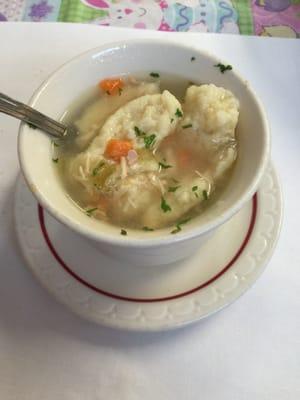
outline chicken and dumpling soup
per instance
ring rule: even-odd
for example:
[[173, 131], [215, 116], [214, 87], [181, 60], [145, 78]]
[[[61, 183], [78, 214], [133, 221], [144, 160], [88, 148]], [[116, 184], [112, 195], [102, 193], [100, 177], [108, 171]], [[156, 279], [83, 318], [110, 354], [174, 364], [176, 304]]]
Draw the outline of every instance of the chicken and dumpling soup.
[[170, 226], [170, 233], [180, 232], [184, 224], [205, 210], [216, 198], [229, 179], [237, 154], [237, 144], [235, 134], [239, 113], [239, 102], [229, 90], [210, 84], [194, 85], [181, 78], [175, 77], [164, 79], [155, 74], [151, 79], [139, 79], [131, 77], [105, 79], [66, 112], [64, 122], [74, 124], [78, 130], [78, 135], [72, 144], [55, 147], [56, 154], [54, 159], [67, 192], [71, 198], [88, 216], [117, 225], [123, 234], [127, 234], [126, 228], [139, 229], [149, 231]]

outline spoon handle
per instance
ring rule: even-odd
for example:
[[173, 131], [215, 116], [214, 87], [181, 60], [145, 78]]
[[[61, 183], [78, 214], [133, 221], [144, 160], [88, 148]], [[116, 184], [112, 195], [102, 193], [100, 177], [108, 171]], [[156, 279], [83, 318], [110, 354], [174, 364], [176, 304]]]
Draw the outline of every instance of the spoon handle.
[[43, 114], [24, 104], [13, 99], [2, 93], [0, 93], [0, 111], [6, 114], [16, 118], [36, 128], [38, 128], [44, 131], [48, 134], [57, 138], [63, 138], [67, 133], [68, 128], [64, 125]]

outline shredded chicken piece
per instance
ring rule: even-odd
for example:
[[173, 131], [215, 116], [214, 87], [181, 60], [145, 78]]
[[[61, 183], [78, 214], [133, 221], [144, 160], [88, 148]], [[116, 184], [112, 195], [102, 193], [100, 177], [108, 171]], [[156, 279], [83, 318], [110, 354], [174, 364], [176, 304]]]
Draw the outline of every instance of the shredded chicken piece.
[[211, 181], [197, 170], [195, 170], [196, 175], [197, 175], [205, 181], [206, 181], [208, 185], [207, 192], [208, 196], [210, 194], [212, 190], [212, 186]]
[[122, 179], [126, 178], [127, 174], [128, 176], [127, 165], [126, 159], [125, 157], [121, 157], [121, 163], [120, 161], [121, 169], [121, 177]]
[[85, 168], [86, 166], [86, 173], [89, 174], [90, 170], [90, 157], [91, 159], [90, 154], [91, 153], [87, 152], [86, 163]]
[[158, 177], [157, 180], [161, 193], [164, 194], [165, 190], [163, 185], [160, 179]]
[[79, 171], [81, 176], [83, 180], [86, 180], [87, 178], [85, 174], [81, 165], [79, 167]]

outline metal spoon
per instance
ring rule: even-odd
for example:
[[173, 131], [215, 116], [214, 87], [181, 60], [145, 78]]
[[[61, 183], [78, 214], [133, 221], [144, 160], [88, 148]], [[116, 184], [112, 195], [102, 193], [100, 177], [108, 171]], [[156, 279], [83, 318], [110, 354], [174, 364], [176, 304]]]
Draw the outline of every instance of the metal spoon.
[[0, 93], [0, 111], [6, 114], [16, 118], [34, 127], [42, 130], [48, 134], [56, 138], [64, 138], [77, 135], [77, 132], [75, 128], [71, 126], [67, 126], [37, 111], [29, 106], [17, 101], [2, 93]]

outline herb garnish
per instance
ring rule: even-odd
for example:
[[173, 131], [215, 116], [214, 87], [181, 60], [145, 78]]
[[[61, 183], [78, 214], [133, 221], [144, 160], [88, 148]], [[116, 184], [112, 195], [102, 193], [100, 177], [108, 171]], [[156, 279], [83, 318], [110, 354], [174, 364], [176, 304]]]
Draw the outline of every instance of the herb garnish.
[[145, 225], [142, 229], [145, 231], [150, 232], [150, 231], [154, 231], [155, 230], [146, 226]]
[[53, 157], [52, 160], [54, 163], [58, 163], [59, 159], [57, 158], [54, 159]]
[[97, 206], [96, 208], [92, 208], [87, 210], [86, 211], [87, 216], [91, 217], [92, 213], [98, 209]]
[[37, 129], [37, 127], [31, 123], [28, 122], [27, 125], [32, 129]]
[[137, 137], [139, 137], [143, 138], [146, 150], [147, 149], [149, 149], [154, 144], [156, 136], [155, 134], [150, 134], [152, 135], [147, 136], [145, 132], [144, 132], [136, 126], [134, 126], [134, 130]]
[[202, 191], [202, 192], [204, 200], [208, 200], [208, 192], [205, 190]]
[[171, 125], [173, 123], [174, 119], [175, 118], [171, 118], [170, 121]]
[[171, 179], [174, 183], [178, 183], [180, 182], [176, 179], [172, 177]]
[[163, 196], [161, 199], [161, 209], [165, 212], [171, 211], [171, 207], [169, 206]]
[[193, 56], [192, 58], [191, 56], [191, 60], [190, 58], [191, 62], [195, 61], [196, 58]]
[[160, 162], [158, 163], [161, 168], [164, 169], [172, 168], [172, 166], [167, 164], [162, 163], [164, 162]]
[[197, 198], [199, 197], [198, 192], [197, 194], [198, 186], [194, 186], [193, 185], [192, 190]]
[[152, 71], [149, 75], [154, 78], [159, 78], [160, 77], [159, 73], [153, 72]]
[[175, 114], [178, 118], [183, 117], [183, 115], [182, 111], [178, 108], [177, 107]]
[[118, 88], [119, 97], [122, 93], [123, 89], [122, 88]]
[[59, 144], [54, 141], [52, 141], [53, 146], [55, 147], [59, 147]]
[[219, 63], [216, 65], [213, 66], [219, 68], [221, 73], [223, 73], [228, 70], [232, 70], [232, 66], [230, 65], [225, 65], [227, 66], [223, 65], [225, 64]]
[[134, 126], [134, 130], [137, 137], [140, 137], [145, 135], [146, 134], [142, 131], [136, 126]]
[[121, 229], [121, 232], [120, 230], [121, 235], [122, 235], [126, 236], [127, 235], [127, 231], [125, 229]]
[[105, 162], [104, 161], [100, 161], [98, 165], [94, 168], [92, 172], [92, 176], [96, 176], [99, 172], [101, 168], [105, 165]]
[[146, 149], [150, 149], [153, 144], [154, 144], [156, 136], [155, 134], [151, 134], [150, 136], [145, 136], [143, 137], [145, 146]]
[[182, 229], [181, 225], [182, 226], [184, 224], [185, 224], [191, 220], [191, 218], [187, 218], [185, 219], [180, 221], [175, 225], [176, 227], [175, 229], [171, 231], [171, 234], [175, 234], [181, 231]]
[[181, 186], [172, 186], [174, 187], [169, 187], [168, 190], [168, 192], [174, 192]]
[[187, 124], [182, 126], [183, 129], [190, 128], [192, 127], [192, 124]]

